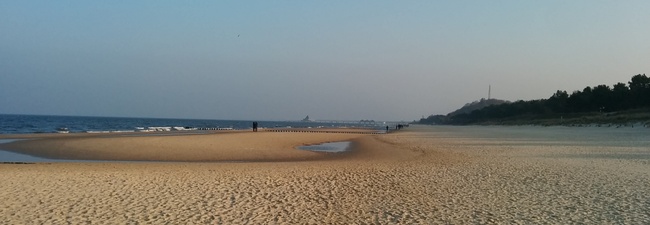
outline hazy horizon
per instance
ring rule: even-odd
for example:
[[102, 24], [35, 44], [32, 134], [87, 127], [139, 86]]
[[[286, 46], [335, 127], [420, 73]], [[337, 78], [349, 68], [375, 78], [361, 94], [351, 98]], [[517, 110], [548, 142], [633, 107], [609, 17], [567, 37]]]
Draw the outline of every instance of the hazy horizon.
[[227, 1], [205, 2], [143, 1], [96, 2], [80, 1], [0, 1], [0, 77], [0, 114], [13, 114], [248, 120], [300, 120], [307, 115], [316, 120], [346, 120], [409, 121], [433, 114], [446, 114], [468, 103], [487, 97], [490, 84], [491, 97], [510, 101], [548, 98], [557, 90], [575, 91], [591, 85], [627, 83], [633, 75], [650, 73], [650, 56], [649, 1], [586, 1], [579, 1], [296, 1]]

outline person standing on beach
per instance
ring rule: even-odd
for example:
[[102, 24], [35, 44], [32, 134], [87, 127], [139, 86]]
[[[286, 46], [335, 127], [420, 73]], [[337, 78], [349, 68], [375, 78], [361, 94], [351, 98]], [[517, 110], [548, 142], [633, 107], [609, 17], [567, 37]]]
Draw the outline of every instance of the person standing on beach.
[[258, 128], [257, 130], [258, 126], [258, 124], [255, 120], [255, 122], [253, 122], [253, 131], [256, 132], [257, 132]]

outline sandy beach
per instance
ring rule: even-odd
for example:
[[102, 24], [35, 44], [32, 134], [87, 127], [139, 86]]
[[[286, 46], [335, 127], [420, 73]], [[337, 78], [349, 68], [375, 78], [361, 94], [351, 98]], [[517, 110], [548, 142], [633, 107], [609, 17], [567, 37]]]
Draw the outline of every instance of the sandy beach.
[[[511, 133], [499, 134], [501, 128], [469, 130], [474, 128], [412, 126], [406, 130], [389, 134], [237, 132], [194, 135], [133, 137], [126, 136], [70, 136], [58, 135], [28, 142], [4, 144], [2, 148], [50, 157], [69, 158], [80, 157], [97, 159], [175, 161], [171, 162], [0, 164], [0, 220], [7, 224], [314, 224], [628, 224], [650, 224], [650, 151], [645, 129], [634, 144], [591, 144], [587, 141], [559, 140], [555, 137], [539, 138], [534, 127], [530, 133], [515, 131], [520, 137], [512, 138]], [[334, 141], [354, 141], [350, 152], [333, 154], [296, 150], [295, 146]], [[615, 139], [606, 129], [602, 136]]]
[[152, 134], [144, 133], [110, 134], [78, 134], [44, 135], [45, 139], [40, 135], [15, 135], [10, 137], [17, 139], [31, 139], [30, 141], [10, 143], [6, 145], [5, 149], [17, 150], [19, 152], [55, 159], [113, 160], [128, 161], [169, 161], [192, 162], [211, 162], [238, 161], [257, 162], [300, 161], [320, 159], [334, 156], [334, 155], [295, 149], [296, 146], [308, 145], [336, 141], [347, 141], [364, 135], [365, 130], [352, 130], [345, 132], [338, 130], [326, 130], [318, 129], [319, 133], [297, 132], [288, 133], [278, 132], [257, 132], [235, 131], [212, 132], [204, 134], [188, 133], [156, 133]]

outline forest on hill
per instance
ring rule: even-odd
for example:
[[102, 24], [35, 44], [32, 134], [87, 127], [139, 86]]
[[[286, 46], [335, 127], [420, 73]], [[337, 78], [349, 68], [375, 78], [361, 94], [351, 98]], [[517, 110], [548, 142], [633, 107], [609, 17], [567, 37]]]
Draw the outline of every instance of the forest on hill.
[[650, 78], [644, 74], [639, 74], [633, 76], [627, 84], [619, 82], [611, 87], [607, 85], [600, 85], [592, 87], [586, 87], [582, 90], [576, 90], [570, 94], [565, 91], [558, 90], [547, 99], [532, 100], [526, 101], [521, 100], [513, 102], [499, 102], [499, 104], [484, 104], [470, 111], [465, 109], [462, 113], [452, 113], [445, 115], [432, 115], [415, 122], [422, 124], [442, 124], [457, 125], [480, 124], [502, 124], [506, 125], [523, 124], [558, 125], [566, 124], [609, 123], [650, 122]]

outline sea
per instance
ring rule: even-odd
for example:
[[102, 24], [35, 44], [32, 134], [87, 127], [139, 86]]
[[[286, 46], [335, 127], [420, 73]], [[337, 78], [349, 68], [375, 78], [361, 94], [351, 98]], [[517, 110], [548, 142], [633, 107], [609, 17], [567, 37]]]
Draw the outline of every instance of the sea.
[[[180, 119], [158, 118], [136, 118], [114, 117], [70, 116], [34, 115], [22, 115], [0, 114], [0, 134], [21, 134], [44, 133], [54, 133], [64, 131], [72, 133], [96, 133], [119, 132], [133, 132], [150, 128], [166, 128], [186, 130], [213, 130], [224, 129], [241, 130], [252, 129], [253, 120], [225, 120], [203, 119]], [[378, 129], [384, 129], [389, 123], [392, 127], [393, 123], [377, 122], [345, 121], [257, 121], [260, 128], [328, 128], [351, 127]]]

